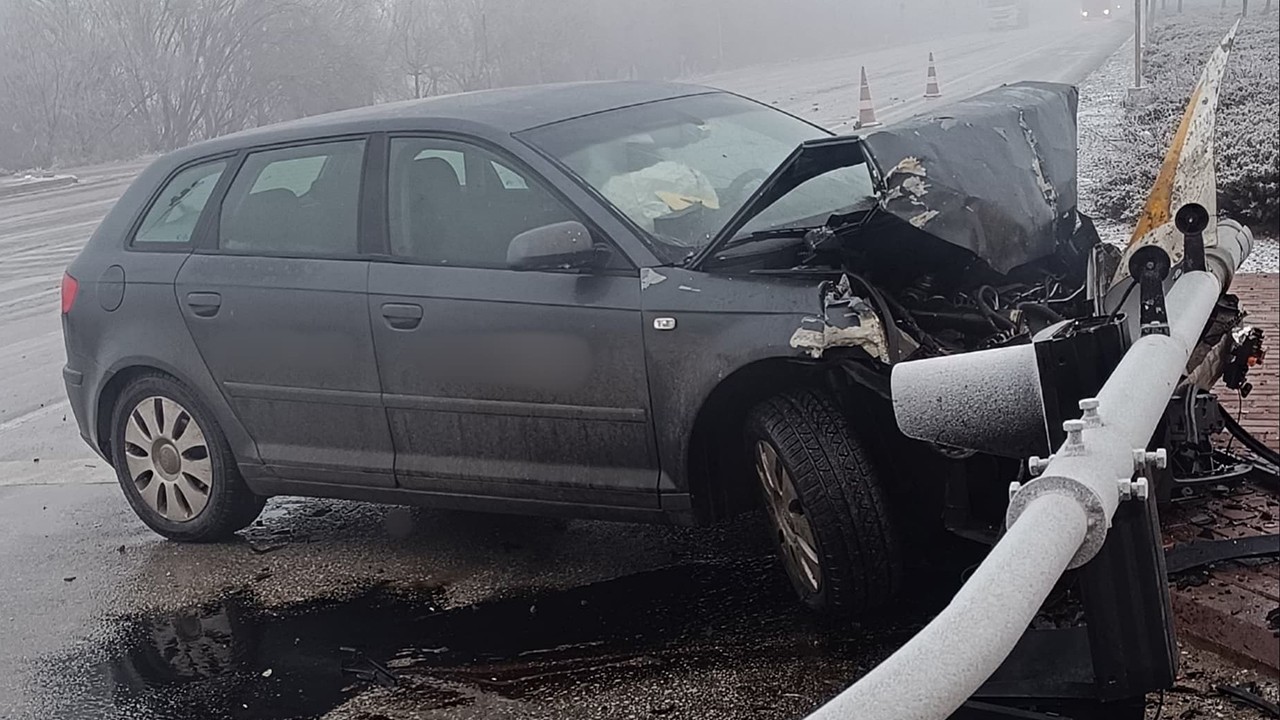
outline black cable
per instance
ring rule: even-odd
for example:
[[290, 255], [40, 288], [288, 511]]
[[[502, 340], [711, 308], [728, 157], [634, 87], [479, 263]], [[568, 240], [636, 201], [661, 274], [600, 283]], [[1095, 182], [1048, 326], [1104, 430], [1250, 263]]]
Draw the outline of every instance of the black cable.
[[[1238, 404], [1237, 414], [1235, 420], [1236, 424], [1239, 425], [1243, 410], [1243, 392], [1239, 389], [1237, 390]], [[1228, 442], [1225, 449], [1225, 453], [1230, 453], [1233, 444], [1236, 438], [1234, 434], [1230, 434]]]
[[932, 352], [945, 354], [949, 351], [935, 338], [920, 327], [911, 311], [891, 295], [886, 295], [882, 297], [892, 309], [898, 312], [901, 320], [905, 326], [909, 336], [923, 347]]
[[1120, 312], [1132, 292], [1139, 284], [1138, 280], [1134, 278], [1122, 296], [1121, 300], [1113, 310], [1108, 317], [1108, 322], [1113, 321]]
[[1199, 437], [1198, 423], [1196, 422], [1195, 411], [1195, 404], [1198, 392], [1198, 386], [1189, 383], [1186, 387], [1185, 409], [1188, 426], [1188, 433], [1187, 437], [1192, 438], [1198, 441]]
[[1053, 304], [1068, 303], [1074, 301], [1084, 290], [1085, 285], [1082, 285], [1078, 288], [1067, 297], [1054, 299], [1046, 297], [1045, 304]]
[[1165, 697], [1165, 690], [1160, 691], [1158, 706], [1153, 720], [1160, 720], [1162, 713]]
[[1240, 440], [1242, 444], [1261, 459], [1276, 467], [1280, 467], [1280, 454], [1270, 448], [1244, 429], [1236, 420], [1229, 415], [1223, 415], [1225, 427], [1232, 435]]

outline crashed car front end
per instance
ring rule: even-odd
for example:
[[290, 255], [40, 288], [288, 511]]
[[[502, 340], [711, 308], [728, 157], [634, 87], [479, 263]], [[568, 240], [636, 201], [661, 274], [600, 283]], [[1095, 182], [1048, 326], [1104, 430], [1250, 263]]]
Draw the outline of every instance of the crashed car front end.
[[[903, 458], [896, 478], [924, 473], [943, 488], [942, 516], [949, 531], [995, 547], [973, 576], [986, 591], [995, 583], [987, 562], [1034, 536], [1061, 534], [1050, 579], [1021, 609], [1029, 623], [1053, 585], [1080, 600], [1078, 620], [997, 641], [972, 630], [973, 624], [1001, 623], [974, 610], [982, 603], [968, 594], [962, 608], [951, 607], [894, 657], [822, 709], [865, 707], [882, 687], [915, 686], [921, 654], [936, 658], [938, 639], [969, 632], [976, 643], [1000, 647], [976, 684], [952, 683], [956, 696], [1116, 701], [1171, 687], [1177, 663], [1157, 504], [1148, 500], [1243, 476], [1249, 463], [1216, 449], [1213, 436], [1230, 425], [1212, 390], [1220, 383], [1246, 393], [1248, 369], [1261, 360], [1261, 332], [1249, 326], [1230, 285], [1254, 243], [1250, 229], [1217, 216], [1212, 137], [1217, 90], [1231, 35], [1205, 69], [1132, 240], [1124, 247], [1105, 244], [1076, 204], [1075, 89], [1029, 82], [999, 88], [933, 116], [861, 138], [816, 142], [800, 149], [762, 187], [741, 217], [859, 155], [877, 182], [878, 202], [872, 210], [805, 230], [801, 246], [760, 254], [758, 272], [831, 272], [817, 296], [819, 308], [794, 334], [791, 346], [815, 359], [890, 374], [889, 392], [899, 433], [955, 462], [940, 474]], [[733, 250], [763, 235], [742, 235], [740, 216], [704, 256], [709, 264], [745, 265]], [[1019, 526], [1023, 514], [1035, 504], [1065, 501], [1066, 509], [1045, 511]], [[1058, 523], [1070, 515], [1081, 531], [1062, 533]], [[1009, 576], [1033, 586], [1031, 570]], [[854, 380], [876, 387], [863, 371]]]
[[[778, 274], [830, 272], [817, 295], [814, 314], [805, 318], [790, 338], [791, 347], [811, 358], [865, 359], [886, 373], [898, 362], [1024, 346], [1025, 362], [1038, 362], [1029, 348], [1043, 342], [1061, 355], [1064, 344], [1081, 346], [1075, 352], [1085, 358], [1099, 341], [1115, 343], [1120, 352], [1142, 334], [1141, 298], [1125, 268], [1135, 249], [1149, 245], [1161, 246], [1175, 263], [1182, 263], [1181, 237], [1170, 218], [1141, 227], [1128, 249], [1102, 243], [1090, 219], [1078, 210], [1076, 152], [1077, 91], [1069, 85], [1019, 82], [949, 106], [947, 113], [919, 119], [866, 136], [815, 140], [800, 147], [762, 186], [696, 261], [706, 268]], [[876, 184], [877, 204], [867, 211], [836, 218], [803, 232], [802, 240], [768, 253], [744, 247], [769, 232], [742, 233], [753, 217], [813, 178], [863, 163]], [[982, 422], [966, 441], [949, 413], [933, 413], [936, 421], [901, 427], [909, 436], [948, 448], [1025, 458], [1029, 449], [1047, 453], [1057, 412], [1047, 410], [1061, 393], [1046, 376], [1019, 389], [1039, 399], [1035, 410], [1043, 419], [1037, 429]], [[1257, 345], [1258, 332], [1242, 324], [1245, 316], [1234, 297], [1225, 294], [1186, 371], [1190, 383], [1208, 392], [1223, 375], [1241, 376], [1258, 358], [1241, 348]], [[1203, 232], [1208, 263], [1228, 290], [1234, 271], [1253, 244], [1249, 230], [1227, 220]], [[1205, 199], [1205, 164], [1182, 160], [1202, 176], [1185, 182], [1187, 200]], [[1175, 149], [1181, 158], [1209, 152], [1194, 136]], [[996, 363], [991, 372], [1016, 376], [1018, 371]], [[1014, 442], [1010, 438], [1037, 434], [1038, 441]]]

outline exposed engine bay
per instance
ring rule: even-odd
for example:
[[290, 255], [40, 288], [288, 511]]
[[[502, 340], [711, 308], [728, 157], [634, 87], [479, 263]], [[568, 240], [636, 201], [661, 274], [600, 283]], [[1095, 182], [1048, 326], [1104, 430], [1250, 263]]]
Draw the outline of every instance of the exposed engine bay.
[[[1101, 244], [1091, 221], [1076, 210], [1076, 89], [1061, 84], [1023, 83], [997, 89], [951, 106], [946, 115], [918, 120], [865, 137], [823, 139], [804, 145], [764, 184], [722, 236], [724, 249], [713, 246], [709, 267], [773, 272], [839, 270], [854, 278], [853, 293], [868, 301], [901, 332], [899, 338], [889, 337], [887, 363], [922, 355], [969, 351], [1021, 342], [1055, 322], [1091, 314], [1097, 306], [1086, 286], [1093, 262], [1118, 262], [1119, 251]], [[748, 219], [794, 188], [837, 169], [865, 162], [878, 188], [879, 205], [802, 231], [799, 240], [784, 227], [772, 238], [757, 237], [749, 255], [733, 250], [743, 239], [731, 237]], [[760, 251], [772, 239], [778, 252]]]

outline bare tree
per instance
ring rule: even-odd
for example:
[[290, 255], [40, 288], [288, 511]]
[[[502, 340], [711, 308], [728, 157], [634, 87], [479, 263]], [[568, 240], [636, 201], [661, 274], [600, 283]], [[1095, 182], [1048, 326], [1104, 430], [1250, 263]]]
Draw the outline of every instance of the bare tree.
[[0, 0], [0, 145], [0, 164], [47, 164], [74, 159], [99, 159], [169, 149], [250, 126], [380, 101], [528, 83], [626, 78], [666, 78], [850, 47], [850, 38], [888, 43], [926, 27], [952, 32], [973, 13], [957, 11], [956, 0], [862, 1], [852, 12], [848, 0], [459, 0]]

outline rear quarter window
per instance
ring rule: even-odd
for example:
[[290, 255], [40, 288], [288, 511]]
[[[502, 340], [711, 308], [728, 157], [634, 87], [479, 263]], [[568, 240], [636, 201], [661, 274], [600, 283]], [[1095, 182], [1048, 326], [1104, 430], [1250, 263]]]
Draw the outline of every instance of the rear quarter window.
[[185, 244], [190, 242], [198, 221], [227, 165], [226, 161], [219, 160], [190, 167], [179, 172], [166, 184], [145, 215], [133, 239], [133, 244], [140, 246]]
[[230, 252], [298, 257], [355, 255], [358, 251], [358, 212], [365, 146], [363, 139], [294, 146], [253, 152], [247, 156], [229, 187], [220, 211], [218, 247]]

